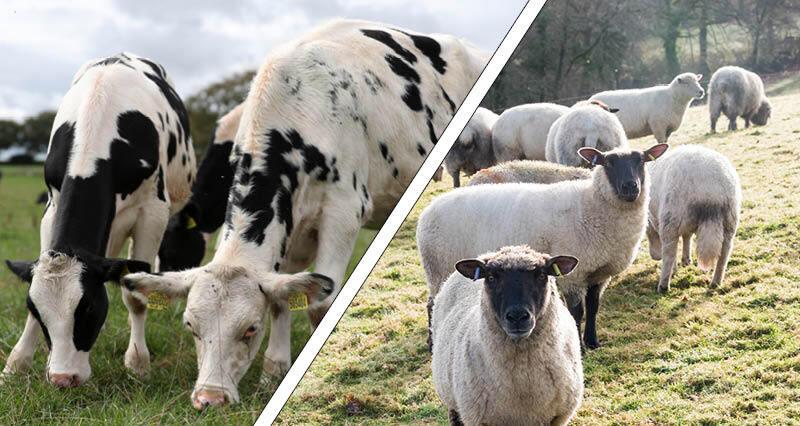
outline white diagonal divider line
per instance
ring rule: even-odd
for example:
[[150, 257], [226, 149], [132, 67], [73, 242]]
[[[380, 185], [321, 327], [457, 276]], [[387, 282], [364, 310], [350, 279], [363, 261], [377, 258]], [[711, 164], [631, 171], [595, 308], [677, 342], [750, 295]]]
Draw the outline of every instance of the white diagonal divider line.
[[451, 121], [421, 167], [396, 206], [370, 245], [359, 263], [343, 287], [327, 313], [299, 355], [258, 419], [255, 425], [269, 425], [275, 420], [286, 402], [367, 278], [401, 225], [414, 206], [456, 139], [462, 131], [543, 6], [546, 0], [530, 0], [519, 15]]

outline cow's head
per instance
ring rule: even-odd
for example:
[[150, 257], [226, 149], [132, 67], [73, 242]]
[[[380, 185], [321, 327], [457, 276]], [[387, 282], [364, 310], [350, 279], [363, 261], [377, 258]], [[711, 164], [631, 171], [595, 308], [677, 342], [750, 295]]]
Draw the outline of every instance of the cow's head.
[[602, 173], [606, 178], [608, 185], [602, 185], [600, 191], [610, 187], [613, 194], [605, 194], [609, 200], [612, 196], [626, 203], [633, 203], [640, 199], [640, 195], [644, 192], [646, 169], [644, 163], [658, 159], [669, 148], [669, 144], [657, 144], [645, 151], [617, 149], [605, 153], [589, 147], [584, 147], [578, 150], [578, 155], [593, 166], [600, 166], [594, 171], [596, 177], [598, 173]]
[[30, 283], [27, 300], [28, 309], [40, 325], [50, 352], [46, 369], [47, 377], [51, 383], [61, 388], [78, 386], [90, 378], [89, 352], [96, 340], [106, 318], [108, 307], [108, 299], [105, 287], [106, 281], [118, 282], [121, 275], [130, 271], [150, 271], [150, 264], [141, 261], [118, 259], [107, 259], [84, 252], [66, 254], [50, 250], [42, 253], [36, 262], [6, 261], [9, 268], [22, 279]]
[[198, 224], [198, 210], [195, 204], [190, 203], [170, 219], [159, 249], [159, 271], [177, 271], [192, 268], [200, 265], [205, 253], [206, 245], [206, 239]]
[[674, 89], [690, 98], [702, 99], [706, 93], [699, 83], [702, 78], [702, 74], [684, 73], [675, 77], [671, 83], [670, 86]]
[[255, 358], [264, 336], [267, 309], [287, 309], [290, 294], [303, 293], [310, 304], [322, 302], [334, 289], [333, 281], [323, 275], [305, 272], [290, 274], [261, 271], [240, 266], [220, 265], [213, 262], [206, 266], [179, 272], [169, 272], [159, 275], [143, 273], [136, 273], [125, 276], [122, 281], [128, 289], [138, 291], [146, 295], [152, 292], [157, 292], [173, 298], [186, 297], [187, 301], [184, 317], [184, 325], [194, 337], [198, 363], [198, 377], [191, 396], [194, 407], [201, 409], [208, 405], [218, 405], [239, 400], [238, 384]]

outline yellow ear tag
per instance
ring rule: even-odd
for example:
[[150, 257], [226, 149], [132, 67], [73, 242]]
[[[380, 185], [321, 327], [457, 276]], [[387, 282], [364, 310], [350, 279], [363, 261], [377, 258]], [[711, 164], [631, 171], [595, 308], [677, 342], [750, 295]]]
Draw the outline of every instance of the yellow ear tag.
[[552, 264], [552, 268], [556, 275], [557, 276], [562, 276], [562, 274], [557, 264], [553, 263], [555, 264]]
[[290, 311], [295, 311], [304, 310], [308, 308], [308, 299], [306, 293], [291, 293], [288, 299], [289, 307]]
[[155, 292], [151, 292], [148, 296], [148, 300], [147, 305], [148, 309], [157, 310], [162, 310], [166, 309], [169, 305], [170, 299], [165, 295], [161, 293]]
[[655, 161], [656, 159], [652, 154], [648, 153], [647, 152], [648, 158], [649, 156], [650, 161]]
[[192, 217], [188, 217], [186, 229], [192, 229], [198, 226], [196, 222]]

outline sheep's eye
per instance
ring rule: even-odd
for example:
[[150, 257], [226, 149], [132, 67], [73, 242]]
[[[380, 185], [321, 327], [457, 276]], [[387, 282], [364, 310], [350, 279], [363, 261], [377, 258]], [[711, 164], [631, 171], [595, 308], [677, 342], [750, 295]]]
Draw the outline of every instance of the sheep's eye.
[[491, 283], [495, 281], [495, 277], [491, 274], [487, 276], [486, 280]]
[[256, 335], [257, 329], [255, 326], [250, 326], [245, 332], [242, 339], [243, 341], [248, 342], [250, 339]]

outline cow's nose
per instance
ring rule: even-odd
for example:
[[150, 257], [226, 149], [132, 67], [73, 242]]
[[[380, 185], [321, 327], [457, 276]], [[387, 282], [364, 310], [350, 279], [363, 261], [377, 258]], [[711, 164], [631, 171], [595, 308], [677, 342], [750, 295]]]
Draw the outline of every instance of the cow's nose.
[[65, 388], [74, 387], [79, 384], [79, 380], [77, 374], [63, 374], [57, 373], [55, 374], [50, 374], [50, 382], [54, 385], [59, 388]]
[[215, 390], [201, 390], [196, 393], [193, 401], [193, 405], [196, 409], [201, 410], [208, 406], [218, 406], [222, 405], [226, 403], [226, 398], [224, 392]]

